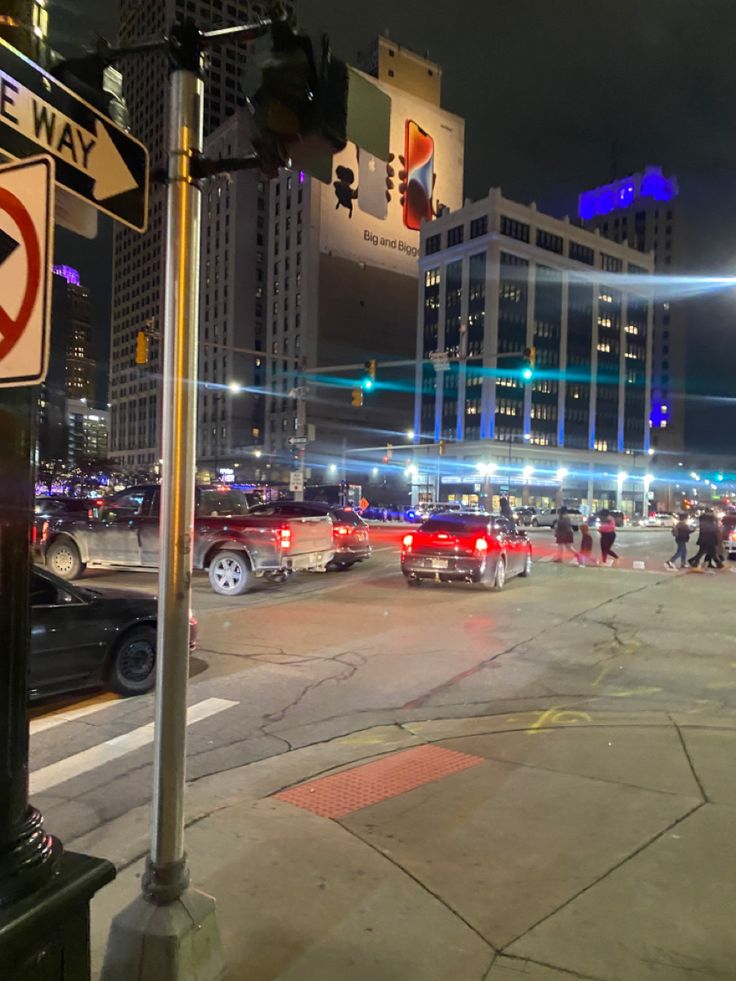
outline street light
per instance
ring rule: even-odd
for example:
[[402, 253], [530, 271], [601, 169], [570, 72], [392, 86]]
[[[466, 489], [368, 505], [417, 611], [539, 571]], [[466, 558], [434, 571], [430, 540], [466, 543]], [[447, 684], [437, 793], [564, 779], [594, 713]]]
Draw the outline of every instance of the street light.
[[256, 449], [255, 451], [254, 449], [254, 454], [255, 458], [260, 459], [262, 455], [262, 451], [260, 449]]
[[412, 428], [405, 433], [406, 437], [409, 441], [413, 441], [415, 438], [415, 432]]
[[233, 394], [238, 394], [242, 392], [242, 387], [239, 383], [235, 381], [231, 381], [228, 385], [229, 391]]
[[556, 476], [557, 481], [561, 483], [567, 478], [569, 472], [565, 467], [557, 469]]
[[333, 463], [331, 464], [330, 464], [328, 469], [330, 473], [335, 473], [337, 470], [337, 465]]
[[418, 473], [417, 467], [411, 463], [405, 470], [405, 475], [407, 479], [412, 480], [417, 477]]
[[530, 465], [525, 465], [522, 471], [522, 476], [526, 482], [531, 477], [534, 472], [534, 467]]
[[371, 471], [372, 477], [376, 478], [379, 474], [379, 468], [376, 466], [374, 466]]

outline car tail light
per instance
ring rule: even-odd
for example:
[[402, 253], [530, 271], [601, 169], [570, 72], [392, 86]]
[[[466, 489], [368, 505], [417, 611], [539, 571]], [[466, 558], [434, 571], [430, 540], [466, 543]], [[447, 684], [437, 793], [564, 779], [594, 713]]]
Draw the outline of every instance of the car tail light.
[[[48, 520], [44, 520], [41, 525], [40, 541], [45, 542], [48, 536], [49, 524]], [[35, 535], [35, 526], [34, 528], [34, 537]]]
[[475, 551], [478, 553], [485, 553], [488, 549], [488, 545], [487, 541], [483, 538], [478, 538], [475, 542]]
[[283, 527], [279, 530], [281, 549], [287, 549], [291, 547], [291, 529], [288, 527]]
[[38, 543], [38, 530], [35, 522], [32, 527], [31, 538], [33, 547]]
[[414, 538], [413, 534], [408, 534], [403, 537], [402, 543], [403, 547], [408, 551], [410, 551], [412, 547]]
[[444, 540], [449, 539], [449, 535], [446, 533], [438, 533], [436, 537], [438, 538], [436, 539]]
[[346, 535], [350, 533], [350, 529], [345, 526], [336, 526], [334, 530], [336, 534], [341, 535]]

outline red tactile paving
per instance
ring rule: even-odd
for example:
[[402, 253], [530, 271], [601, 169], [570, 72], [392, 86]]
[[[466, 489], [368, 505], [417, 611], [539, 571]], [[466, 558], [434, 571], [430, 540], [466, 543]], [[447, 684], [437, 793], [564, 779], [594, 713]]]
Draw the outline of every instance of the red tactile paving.
[[430, 745], [424, 745], [395, 753], [381, 759], [287, 789], [274, 795], [278, 799], [298, 806], [323, 817], [335, 819], [343, 817], [363, 808], [400, 795], [418, 787], [484, 762], [482, 758]]

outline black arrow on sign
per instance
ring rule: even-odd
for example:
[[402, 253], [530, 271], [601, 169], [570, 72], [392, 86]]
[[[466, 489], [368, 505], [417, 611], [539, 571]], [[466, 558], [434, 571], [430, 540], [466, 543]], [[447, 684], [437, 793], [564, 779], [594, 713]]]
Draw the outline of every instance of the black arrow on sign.
[[0, 265], [2, 265], [6, 260], [19, 246], [19, 242], [14, 239], [9, 235], [0, 229]]

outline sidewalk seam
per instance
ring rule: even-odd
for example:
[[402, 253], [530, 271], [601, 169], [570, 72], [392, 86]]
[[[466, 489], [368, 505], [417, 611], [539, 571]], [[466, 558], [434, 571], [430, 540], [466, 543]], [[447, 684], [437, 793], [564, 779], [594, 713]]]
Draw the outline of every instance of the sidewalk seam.
[[703, 801], [709, 803], [710, 800], [697, 772], [682, 732], [678, 724], [672, 719], [672, 724], [676, 731], [679, 739], [686, 759], [690, 768], [692, 774], [701, 794]]
[[561, 903], [554, 909], [529, 926], [522, 933], [511, 939], [501, 950], [501, 954], [505, 951], [550, 918], [554, 917], [562, 910], [640, 854], [665, 835], [706, 805], [707, 801], [701, 801], [647, 840], [610, 868]]
[[540, 961], [535, 959], [507, 953], [502, 953], [498, 956], [512, 960], [551, 969], [557, 972], [568, 975], [580, 981], [614, 981], [610, 978], [605, 978], [578, 973], [577, 971], [546, 962]]
[[381, 858], [391, 864], [400, 872], [412, 881], [424, 892], [428, 894], [454, 917], [461, 922], [472, 932], [493, 952], [494, 958], [500, 950], [460, 913], [451, 906], [447, 902], [396, 860], [369, 841], [364, 839], [350, 828], [337, 820], [333, 822], [360, 844], [370, 849]]

